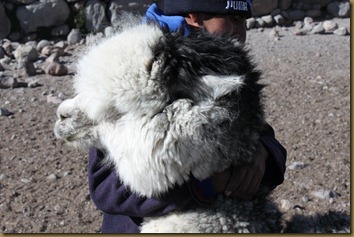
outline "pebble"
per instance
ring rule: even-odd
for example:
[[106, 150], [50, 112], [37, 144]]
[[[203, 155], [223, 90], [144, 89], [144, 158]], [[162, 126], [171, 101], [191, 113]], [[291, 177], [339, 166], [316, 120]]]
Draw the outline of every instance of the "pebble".
[[281, 203], [281, 208], [283, 211], [287, 211], [291, 209], [292, 206], [289, 200], [285, 199], [283, 199], [279, 202]]
[[304, 167], [309, 166], [303, 162], [295, 162], [291, 163], [289, 166], [288, 164], [288, 169], [291, 170], [296, 170], [306, 168]]
[[326, 32], [331, 32], [335, 31], [338, 27], [338, 24], [336, 22], [329, 20], [327, 20], [323, 22], [323, 28], [324, 28]]
[[48, 57], [47, 57], [45, 61], [50, 63], [54, 62], [58, 62], [59, 64], [59, 55], [58, 53], [54, 53], [52, 54]]
[[40, 52], [41, 52], [44, 47], [49, 46], [52, 44], [47, 40], [40, 40], [37, 45], [36, 48], [37, 51]]
[[279, 37], [279, 32], [274, 28], [270, 31], [269, 36], [271, 38], [275, 38]]
[[13, 115], [13, 113], [8, 110], [4, 108], [0, 108], [0, 116], [3, 116], [7, 117]]
[[35, 88], [41, 86], [42, 86], [39, 82], [38, 80], [34, 80], [32, 81], [31, 81], [26, 85], [30, 88]]
[[310, 199], [306, 196], [304, 196], [300, 199], [305, 203], [307, 203], [309, 200]]
[[53, 181], [58, 179], [57, 175], [53, 174], [51, 174], [47, 176], [47, 180], [49, 180]]
[[22, 178], [21, 181], [23, 183], [30, 183], [32, 181], [28, 179]]
[[340, 36], [344, 36], [348, 34], [347, 28], [345, 27], [340, 27], [333, 32], [333, 33]]
[[315, 34], [321, 34], [325, 32], [325, 29], [323, 28], [323, 24], [321, 23], [317, 24], [312, 28], [312, 29], [310, 33]]
[[327, 199], [329, 200], [331, 198], [336, 198], [340, 196], [341, 195], [336, 192], [332, 190], [321, 190], [319, 191], [315, 191], [311, 192], [312, 195], [321, 199]]
[[48, 95], [47, 96], [47, 103], [59, 104], [63, 102], [63, 100], [56, 96], [50, 94]]
[[4, 78], [0, 78], [0, 89], [14, 88], [18, 86], [18, 83], [16, 78], [12, 77], [2, 77]]
[[63, 65], [57, 62], [50, 62], [52, 63], [45, 64], [43, 69], [46, 74], [54, 76], [59, 76], [66, 75], [68, 73], [68, 69]]

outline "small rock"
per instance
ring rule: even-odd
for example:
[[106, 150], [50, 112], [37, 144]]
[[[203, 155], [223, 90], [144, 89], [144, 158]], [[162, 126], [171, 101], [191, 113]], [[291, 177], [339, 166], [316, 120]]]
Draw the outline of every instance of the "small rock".
[[29, 61], [34, 61], [38, 59], [38, 53], [36, 49], [36, 48], [31, 45], [26, 45], [27, 44], [23, 45], [19, 45], [14, 52], [14, 57], [18, 60], [25, 59]]
[[314, 22], [313, 19], [314, 18], [309, 17], [305, 17], [304, 20], [304, 24], [306, 25], [310, 25]]
[[13, 47], [11, 43], [12, 42], [7, 41], [5, 42], [4, 42], [2, 46], [5, 51], [7, 56], [12, 57], [13, 55], [14, 48]]
[[45, 61], [50, 63], [55, 62], [59, 63], [59, 57], [58, 53], [54, 53], [50, 55]]
[[5, 117], [13, 115], [13, 113], [6, 109], [2, 108], [0, 108], [0, 116], [7, 116]]
[[315, 191], [311, 192], [312, 195], [321, 199], [325, 199], [336, 198], [340, 196], [341, 195], [332, 190], [321, 190], [319, 191]]
[[21, 181], [23, 183], [30, 183], [32, 181], [28, 179], [22, 178]]
[[64, 101], [56, 96], [52, 95], [47, 95], [47, 103], [59, 104], [63, 102]]
[[287, 211], [291, 209], [291, 205], [290, 201], [286, 199], [282, 199], [281, 202], [281, 208], [283, 211]]
[[326, 32], [331, 32], [335, 31], [338, 27], [338, 24], [336, 22], [329, 20], [327, 20], [323, 22], [323, 28], [324, 28]]
[[296, 29], [295, 27], [295, 30], [293, 32], [294, 35], [300, 36], [307, 35], [308, 31], [306, 30], [300, 29]]
[[278, 14], [273, 17], [273, 18], [275, 22], [277, 25], [281, 25], [285, 23], [285, 19], [284, 18], [281, 14]]
[[51, 62], [53, 63], [49, 63], [44, 66], [44, 70], [46, 74], [54, 76], [59, 76], [66, 75], [68, 72], [68, 68], [63, 65], [59, 63], [55, 62]]
[[52, 44], [47, 40], [40, 40], [37, 45], [36, 48], [38, 52], [41, 52], [44, 47], [49, 46]]
[[57, 56], [62, 56], [66, 53], [65, 52], [64, 48], [62, 48], [54, 46], [46, 46], [42, 49], [41, 54], [47, 56], [48, 56], [52, 54], [56, 53], [59, 55]]
[[0, 89], [3, 89], [14, 88], [18, 86], [18, 83], [16, 78], [10, 77], [2, 78], [1, 76], [0, 81]]
[[255, 24], [255, 18], [251, 17], [252, 18], [248, 18], [246, 21], [246, 27], [247, 29], [251, 29], [254, 28]]
[[325, 32], [325, 29], [323, 28], [323, 24], [321, 23], [317, 24], [312, 28], [312, 29], [310, 33], [313, 34], [321, 34]]
[[56, 43], [55, 43], [54, 47], [56, 47], [64, 49], [69, 45], [64, 41], [62, 40], [60, 41], [59, 41]]
[[111, 26], [109, 26], [105, 28], [104, 31], [104, 35], [107, 37], [109, 37], [113, 35], [114, 33], [115, 32], [113, 27]]
[[30, 88], [34, 88], [42, 86], [39, 82], [38, 80], [33, 80], [31, 81], [26, 85]]
[[305, 168], [307, 165], [303, 162], [295, 162], [291, 163], [288, 167], [288, 169], [292, 170], [296, 170]]
[[35, 68], [33, 63], [32, 62], [27, 60], [22, 59], [18, 61], [18, 68], [20, 72], [19, 74], [21, 74], [23, 76], [32, 76], [36, 74], [36, 68]]
[[279, 34], [277, 30], [273, 28], [270, 32], [269, 35], [269, 37], [274, 38], [280, 37], [279, 36]]
[[8, 177], [4, 174], [0, 174], [0, 180], [3, 180], [7, 178]]
[[300, 29], [304, 26], [304, 22], [302, 21], [296, 21], [294, 25], [295, 29]]
[[79, 29], [72, 29], [70, 33], [68, 34], [67, 39], [68, 43], [71, 44], [75, 44], [79, 43], [82, 37], [82, 36]]
[[259, 18], [256, 18], [255, 21], [255, 27], [258, 28], [262, 28], [266, 26], [265, 21], [264, 23], [263, 19]]
[[47, 180], [49, 180], [53, 181], [58, 179], [57, 175], [53, 174], [49, 174], [51, 175], [47, 176]]
[[347, 35], [348, 32], [346, 27], [340, 27], [333, 32], [333, 33], [340, 36], [343, 36]]
[[262, 16], [261, 18], [263, 21], [265, 25], [265, 26], [270, 27], [272, 27], [274, 24], [273, 17], [270, 15], [265, 15], [267, 16]]
[[309, 200], [307, 196], [304, 196], [300, 199], [305, 203], [307, 203]]

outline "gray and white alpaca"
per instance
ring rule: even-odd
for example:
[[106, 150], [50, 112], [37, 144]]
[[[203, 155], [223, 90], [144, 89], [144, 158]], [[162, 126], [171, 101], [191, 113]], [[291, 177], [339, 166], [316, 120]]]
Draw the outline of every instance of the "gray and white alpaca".
[[[262, 87], [258, 82], [260, 75], [251, 61], [245, 48], [229, 37], [215, 37], [199, 33], [184, 37], [183, 32], [175, 33], [164, 33], [157, 25], [146, 23], [138, 23], [141, 19], [129, 17], [123, 29], [112, 37], [101, 40], [89, 48], [78, 63], [74, 84], [76, 95], [73, 99], [66, 100], [59, 107], [57, 113], [58, 118], [54, 131], [56, 136], [79, 148], [87, 150], [92, 145], [107, 152], [107, 161], [113, 164], [120, 179], [134, 192], [147, 197], [159, 196], [175, 186], [189, 180], [192, 175], [200, 180], [231, 165], [246, 165], [251, 162], [264, 121], [261, 93]], [[199, 207], [186, 211], [177, 211], [165, 216], [145, 219], [141, 227], [141, 233], [239, 233], [281, 232], [280, 214], [276, 207], [264, 197], [245, 202], [220, 197], [213, 207]], [[323, 216], [297, 217], [287, 222], [283, 232], [290, 233], [350, 233], [350, 217], [337, 213], [329, 213]]]
[[[265, 123], [261, 95], [262, 86], [258, 82], [260, 74], [251, 61], [247, 50], [231, 37], [212, 36], [198, 32], [185, 38], [182, 32], [164, 32], [157, 24], [145, 23], [130, 24], [112, 37], [101, 40], [89, 48], [78, 63], [74, 85], [76, 96], [63, 102], [59, 107], [57, 113], [58, 118], [54, 129], [56, 136], [80, 148], [87, 149], [92, 146], [102, 149], [107, 153], [107, 161], [113, 164], [121, 181], [134, 192], [147, 197], [159, 196], [175, 186], [188, 181], [192, 175], [199, 180], [203, 180], [215, 172], [221, 171], [230, 166], [247, 165], [253, 159], [259, 137]], [[221, 197], [213, 207], [200, 207], [184, 212], [175, 212], [163, 217], [145, 219], [140, 231], [154, 233], [201, 233], [280, 232], [279, 212], [264, 198], [246, 202], [239, 202]]]

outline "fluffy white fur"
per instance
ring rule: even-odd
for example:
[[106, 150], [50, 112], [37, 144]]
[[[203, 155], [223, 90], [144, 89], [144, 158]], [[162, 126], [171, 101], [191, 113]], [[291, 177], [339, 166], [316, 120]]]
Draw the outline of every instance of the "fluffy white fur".
[[[220, 106], [219, 99], [231, 93], [236, 93], [245, 87], [245, 75], [239, 74], [218, 75], [214, 74], [200, 76], [200, 85], [208, 92], [200, 101], [194, 101], [190, 98], [181, 98], [171, 101], [171, 95], [159, 77], [165, 63], [164, 58], [156, 57], [155, 47], [165, 36], [161, 29], [153, 24], [130, 24], [112, 37], [101, 40], [89, 48], [78, 63], [74, 84], [76, 95], [73, 99], [66, 100], [58, 107], [57, 114], [58, 118], [54, 131], [57, 137], [64, 139], [69, 143], [83, 149], [93, 146], [107, 151], [107, 160], [113, 164], [122, 182], [134, 192], [147, 197], [158, 196], [174, 186], [187, 181], [192, 173], [200, 181], [215, 172], [223, 170], [231, 164], [237, 165], [238, 161], [226, 155], [229, 148], [222, 145], [226, 135], [222, 125], [231, 121], [235, 115], [231, 113], [229, 108]], [[182, 233], [279, 232], [279, 212], [264, 199], [240, 203], [232, 200], [220, 198], [215, 206], [208, 208], [199, 208], [184, 212], [176, 212], [166, 216], [157, 218], [146, 218], [141, 230], [150, 233]], [[252, 142], [258, 139], [257, 133], [245, 130]]]
[[[122, 181], [132, 189], [142, 195], [150, 197], [164, 192], [175, 185], [180, 184], [189, 179], [191, 172], [197, 179], [204, 179], [214, 172], [223, 170], [232, 162], [228, 160], [214, 159], [221, 156], [217, 144], [212, 140], [217, 139], [218, 133], [213, 137], [206, 136], [204, 128], [205, 124], [217, 124], [228, 120], [230, 115], [226, 109], [214, 105], [214, 100], [243, 85], [242, 76], [224, 76], [223, 80], [211, 75], [205, 76], [202, 81], [212, 89], [210, 98], [198, 104], [188, 99], [180, 99], [168, 105], [169, 96], [164, 88], [155, 79], [161, 63], [153, 60], [152, 48], [163, 35], [161, 29], [153, 25], [141, 24], [124, 31], [93, 46], [82, 58], [78, 64], [78, 71], [74, 82], [76, 97], [61, 104], [58, 109], [58, 117], [63, 119], [57, 121], [55, 129], [56, 135], [76, 144], [77, 146], [87, 148], [90, 144], [108, 150], [109, 158], [114, 164]], [[70, 111], [78, 112], [70, 115]]]

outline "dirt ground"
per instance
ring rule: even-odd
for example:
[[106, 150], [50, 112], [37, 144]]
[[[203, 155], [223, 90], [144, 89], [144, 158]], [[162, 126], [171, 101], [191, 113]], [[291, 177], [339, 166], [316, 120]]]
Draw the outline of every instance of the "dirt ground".
[[[262, 32], [255, 29], [248, 31], [247, 43], [251, 47], [254, 58], [263, 72], [263, 82], [268, 85], [265, 89], [265, 102], [268, 116], [267, 120], [274, 128], [278, 139], [286, 148], [288, 153], [287, 170], [284, 183], [275, 189], [271, 197], [283, 212], [285, 219], [295, 216], [307, 217], [316, 214], [325, 214], [331, 211], [350, 218], [350, 192], [351, 188], [350, 167], [350, 36], [339, 36], [332, 34], [295, 36], [292, 32], [294, 27], [280, 29], [278, 41], [269, 36], [271, 29], [266, 29]], [[55, 139], [52, 131], [56, 118], [57, 104], [48, 101], [51, 95], [66, 99], [72, 96], [72, 81], [74, 70], [72, 63], [76, 60], [76, 50], [73, 50], [59, 60], [67, 65], [71, 74], [59, 77], [55, 77], [43, 74], [27, 78], [19, 78], [19, 82], [27, 83], [36, 80], [41, 86], [30, 88], [25, 86], [11, 89], [0, 89], [0, 107], [9, 110], [13, 115], [0, 117], [0, 233], [96, 233], [100, 231], [102, 216], [90, 199], [87, 181], [87, 153], [79, 152]], [[340, 25], [349, 27], [350, 19], [335, 19]]]

